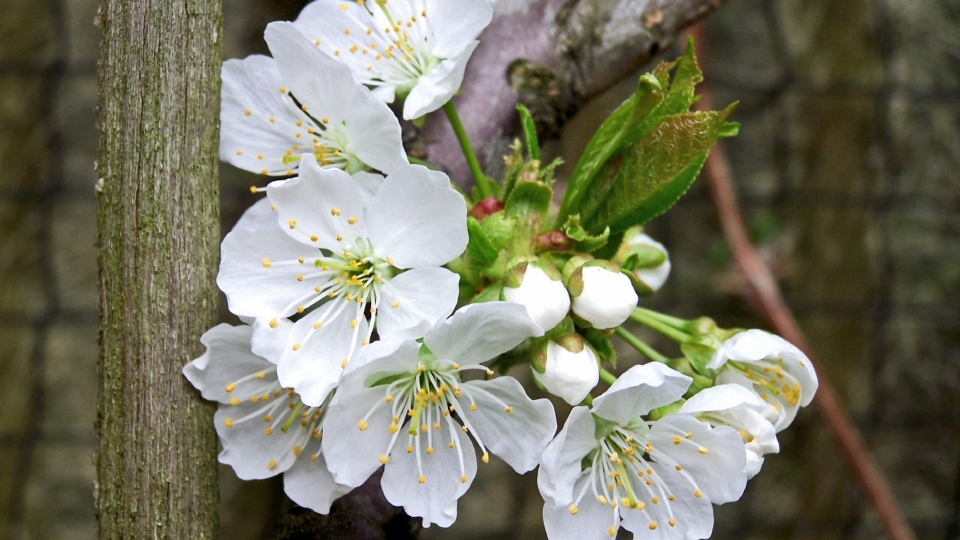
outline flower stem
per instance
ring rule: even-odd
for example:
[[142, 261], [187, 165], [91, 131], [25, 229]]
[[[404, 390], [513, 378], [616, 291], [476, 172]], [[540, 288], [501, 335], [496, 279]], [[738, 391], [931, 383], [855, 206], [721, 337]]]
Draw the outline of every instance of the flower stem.
[[656, 312], [651, 312], [642, 308], [636, 308], [629, 318], [632, 320], [648, 327], [680, 343], [689, 342], [694, 340], [693, 336], [670, 325], [662, 320]]
[[482, 198], [490, 197], [495, 195], [488, 180], [482, 171], [477, 158], [452, 100], [452, 99], [443, 106], [443, 109], [448, 118], [466, 159], [476, 186]]
[[659, 312], [644, 308], [637, 307], [634, 311], [641, 311], [648, 316], [674, 328], [680, 330], [685, 330], [690, 327], [692, 321], [690, 321], [667, 315]]
[[584, 405], [592, 407], [593, 403], [593, 399], [591, 395], [587, 394], [584, 398], [582, 405]]
[[669, 359], [664, 356], [622, 327], [616, 327], [615, 332], [630, 345], [650, 359], [665, 364], [669, 364]]
[[600, 379], [606, 383], [610, 385], [614, 384], [618, 378], [616, 376], [605, 369], [600, 367]]

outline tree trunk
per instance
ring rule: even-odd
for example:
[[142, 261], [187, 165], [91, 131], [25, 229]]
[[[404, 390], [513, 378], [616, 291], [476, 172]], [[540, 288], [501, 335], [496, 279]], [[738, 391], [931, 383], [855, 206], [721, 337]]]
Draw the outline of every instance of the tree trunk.
[[100, 538], [216, 538], [218, 526], [217, 441], [212, 420], [214, 405], [205, 403], [179, 372], [183, 365], [203, 352], [198, 337], [216, 322], [218, 296], [215, 285], [219, 236], [218, 142], [221, 46], [221, 9], [219, 0], [102, 0], [99, 15], [103, 33], [99, 69], [99, 121], [100, 137], [98, 195], [100, 310], [100, 355], [97, 429], [100, 439], [97, 461], [97, 513]]

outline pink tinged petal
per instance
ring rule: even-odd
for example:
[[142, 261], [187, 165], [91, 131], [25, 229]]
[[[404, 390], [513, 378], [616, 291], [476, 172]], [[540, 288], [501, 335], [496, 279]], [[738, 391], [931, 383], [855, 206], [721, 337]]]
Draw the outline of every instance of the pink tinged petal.
[[[695, 497], [695, 487], [674, 467], [652, 462], [649, 466], [659, 478], [666, 483], [669, 495], [673, 495], [673, 500], [664, 500], [657, 489], [658, 503], [653, 504], [651, 495], [643, 490], [641, 499], [644, 503], [644, 509], [622, 509], [623, 527], [632, 532], [639, 538], [654, 540], [680, 540], [709, 538], [712, 532], [714, 521], [713, 509], [710, 501], [705, 497]], [[651, 523], [655, 523], [655, 528], [651, 529]]]
[[[434, 433], [434, 447], [431, 453], [426, 452], [426, 437], [421, 437], [419, 448], [409, 453], [405, 451], [406, 440], [398, 444], [385, 467], [381, 485], [386, 499], [395, 506], [402, 506], [408, 515], [423, 518], [423, 526], [428, 527], [434, 523], [442, 527], [449, 527], [456, 519], [456, 500], [466, 492], [476, 475], [477, 467], [474, 447], [468, 436], [458, 428], [450, 429], [445, 425]], [[454, 449], [447, 446], [456, 437]], [[418, 467], [418, 451], [421, 467]]]
[[284, 433], [279, 427], [290, 413], [286, 403], [293, 403], [296, 398], [291, 398], [284, 392], [277, 396], [271, 393], [267, 400], [258, 399], [255, 403], [247, 398], [235, 406], [221, 405], [214, 418], [215, 426], [223, 447], [218, 461], [232, 467], [239, 478], [246, 480], [268, 478], [283, 472], [292, 466], [297, 457], [293, 450], [297, 444], [303, 444], [309, 436], [301, 426], [295, 423], [293, 428]]
[[300, 457], [291, 468], [284, 473], [284, 490], [288, 497], [300, 506], [311, 509], [321, 514], [328, 514], [332, 503], [341, 496], [351, 491], [350, 487], [337, 484], [327, 468], [325, 459], [320, 450], [320, 443], [311, 441], [301, 452]]
[[380, 290], [381, 298], [377, 314], [377, 330], [382, 339], [415, 339], [423, 336], [425, 331], [450, 315], [455, 307], [459, 292], [459, 276], [444, 268], [417, 268], [405, 272], [384, 283]]
[[[312, 154], [305, 154], [302, 159], [299, 177], [279, 183], [270, 184], [267, 188], [267, 194], [271, 203], [277, 207], [278, 229], [305, 245], [317, 248], [325, 248], [339, 253], [347, 246], [352, 246], [357, 238], [366, 236], [365, 222], [359, 219], [353, 225], [347, 221], [352, 217], [361, 218], [363, 210], [363, 196], [349, 174], [337, 169], [321, 169]], [[307, 251], [310, 263], [320, 256], [319, 251]], [[315, 270], [312, 265], [306, 270]]]
[[[247, 393], [250, 388], [262, 387], [265, 382], [277, 381], [274, 366], [263, 358], [252, 353], [250, 347], [252, 328], [244, 325], [235, 327], [227, 324], [220, 324], [206, 332], [199, 340], [207, 348], [202, 356], [187, 364], [183, 369], [184, 376], [199, 390], [205, 399], [222, 403], [230, 403], [232, 398], [238, 394]], [[264, 377], [260, 379], [249, 376], [264, 372]]]
[[673, 461], [679, 464], [694, 480], [704, 496], [717, 505], [740, 499], [746, 484], [745, 461], [745, 449], [739, 434], [730, 427], [713, 428], [708, 424], [686, 414], [671, 414], [654, 423], [646, 439], [654, 448], [653, 459], [666, 465]]
[[449, 58], [463, 53], [491, 22], [493, 13], [487, 0], [464, 0], [453, 2], [446, 0], [426, 0], [426, 9], [434, 39], [432, 53], [441, 58]]
[[471, 304], [460, 309], [454, 315], [426, 333], [422, 342], [439, 358], [465, 364], [484, 362], [512, 349], [528, 338], [542, 335], [543, 331], [528, 316], [524, 307], [520, 305], [506, 302], [488, 302], [479, 304]]
[[514, 377], [500, 377], [489, 381], [477, 380], [462, 383], [476, 407], [463, 407], [459, 412], [471, 425], [475, 433], [491, 452], [505, 461], [519, 474], [524, 474], [537, 466], [541, 452], [551, 440], [557, 430], [554, 408], [547, 399], [532, 400], [528, 397], [519, 382]]
[[295, 279], [305, 270], [297, 262], [300, 258], [315, 257], [318, 252], [296, 241], [286, 234], [278, 224], [270, 225], [265, 216], [276, 214], [269, 210], [270, 204], [265, 198], [247, 211], [235, 227], [226, 237], [221, 246], [221, 261], [217, 284], [226, 295], [230, 311], [237, 315], [270, 319], [289, 315], [295, 312], [295, 302], [304, 295], [305, 284]]
[[[327, 462], [327, 466], [337, 483], [352, 487], [359, 486], [382, 465], [379, 457], [387, 452], [392, 435], [389, 428], [392, 422], [391, 413], [385, 401], [385, 386], [345, 392], [342, 386], [331, 403], [324, 421], [322, 444], [322, 450]], [[367, 414], [375, 405], [380, 407], [363, 420]]]
[[283, 158], [293, 145], [303, 144], [296, 136], [298, 129], [296, 122], [308, 122], [309, 118], [298, 109], [288, 95], [280, 92], [283, 82], [275, 60], [265, 56], [255, 55], [241, 60], [227, 60], [222, 67], [223, 84], [220, 119], [221, 123], [220, 159], [226, 161], [239, 168], [259, 174], [286, 175], [288, 170], [297, 169], [296, 164], [284, 164]]
[[[351, 353], [359, 352], [362, 340], [366, 339], [368, 332], [367, 323], [361, 312], [358, 317], [357, 304], [338, 299], [318, 307], [295, 323], [290, 333], [288, 344], [279, 360], [277, 374], [283, 387], [296, 388], [304, 403], [311, 406], [320, 406], [338, 383], [341, 373], [348, 363]], [[335, 319], [328, 315], [335, 312], [340, 302], [347, 302], [347, 307]]]
[[593, 412], [598, 416], [625, 426], [632, 419], [648, 413], [653, 409], [672, 403], [680, 399], [686, 391], [692, 379], [660, 363], [653, 362], [648, 364], [634, 366], [620, 376], [616, 382], [603, 394], [594, 400]]
[[[547, 534], [549, 540], [609, 540], [615, 537], [620, 524], [619, 507], [615, 510], [609, 506], [603, 505], [594, 497], [590, 487], [586, 487], [586, 493], [584, 497], [576, 507], [576, 514], [572, 513], [570, 504], [554, 504], [548, 500], [544, 505], [543, 519]], [[591, 481], [590, 470], [585, 470], [576, 482], [576, 492], [578, 493]], [[614, 526], [614, 535], [609, 534], [610, 526]]]
[[443, 265], [463, 253], [468, 241], [466, 226], [466, 205], [462, 196], [450, 187], [449, 179], [445, 174], [416, 165], [409, 165], [397, 169], [385, 179], [380, 189], [366, 210], [367, 230], [379, 257], [390, 257], [394, 265], [400, 268], [411, 268]]
[[473, 40], [462, 53], [452, 58], [443, 60], [428, 73], [420, 77], [414, 87], [405, 99], [403, 113], [404, 120], [412, 120], [439, 109], [451, 99], [461, 86], [466, 66], [472, 54], [479, 42]]
[[581, 475], [583, 458], [600, 445], [595, 438], [595, 425], [592, 415], [587, 407], [575, 407], [571, 412], [562, 430], [547, 446], [542, 453], [538, 479], [538, 486], [544, 499], [558, 505], [567, 505], [573, 502], [577, 494], [574, 490], [574, 484]]

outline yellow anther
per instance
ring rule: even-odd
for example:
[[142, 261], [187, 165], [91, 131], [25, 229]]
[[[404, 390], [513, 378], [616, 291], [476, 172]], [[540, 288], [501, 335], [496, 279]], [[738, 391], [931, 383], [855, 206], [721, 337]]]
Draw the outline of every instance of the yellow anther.
[[397, 432], [399, 429], [398, 425], [394, 423], [390, 425], [388, 429], [391, 434], [397, 433]]
[[318, 48], [321, 44], [321, 40], [317, 39], [315, 42], [315, 46], [318, 46]]
[[239, 156], [242, 155], [242, 150], [237, 150], [235, 154]]
[[302, 314], [303, 313], [305, 309], [304, 306], [297, 306], [296, 310], [298, 314]]
[[280, 92], [282, 93], [286, 93], [287, 89], [285, 87], [281, 86], [279, 89]]
[[271, 123], [275, 123], [275, 118], [273, 117], [269, 117], [269, 122]]
[[293, 345], [292, 348], [293, 351], [297, 351], [301, 349], [303, 344], [297, 343]]
[[699, 489], [695, 489], [694, 494], [696, 498], [702, 498], [702, 495]]
[[342, 241], [343, 239], [341, 235], [337, 235], [336, 238], [337, 241]]
[[291, 219], [288, 221], [288, 225], [290, 229], [294, 229], [295, 228], [297, 223], [296, 219]]
[[667, 496], [670, 501], [675, 501], [675, 496], [671, 494]]
[[349, 50], [353, 53], [355, 53], [358, 49], [357, 45], [352, 45]]
[[607, 502], [606, 498], [602, 495], [598, 495], [598, 500], [602, 505], [606, 505], [607, 503]]
[[265, 168], [261, 170], [261, 174], [263, 175], [267, 175], [268, 174], [268, 170]]
[[263, 267], [268, 268], [270, 268], [272, 265], [271, 260], [270, 262], [269, 258], [263, 258], [261, 262]]
[[450, 442], [448, 445], [449, 448], [454, 449], [456, 448], [456, 446], [455, 442]]
[[269, 470], [273, 470], [276, 466], [277, 464], [276, 460], [270, 460], [267, 465]]
[[259, 397], [255, 395], [250, 398], [251, 403], [256, 403], [259, 401]]
[[233, 392], [235, 388], [235, 383], [228, 383], [230, 384], [226, 385], [225, 389], [227, 393]]
[[341, 362], [341, 369], [345, 369], [348, 363], [348, 359], [347, 358], [343, 358]]
[[659, 503], [659, 498], [655, 496], [652, 499], [652, 503], [656, 505], [657, 504]]
[[[301, 108], [303, 111], [307, 111], [308, 110], [308, 106], [302, 103]], [[298, 122], [298, 126], [301, 125], [299, 121]]]
[[316, 242], [318, 240], [318, 236], [316, 235], [312, 235], [311, 234], [310, 239], [312, 242]]
[[513, 411], [512, 407], [509, 406], [505, 408], [505, 412], [508, 413], [512, 413]]
[[274, 433], [273, 432], [272, 428], [266, 428], [265, 430], [265, 434], [266, 436], [270, 436]]
[[678, 436], [674, 436], [672, 439], [672, 442], [677, 445], [681, 444], [682, 440], [682, 438]]
[[472, 411], [476, 411], [477, 409], [477, 407], [475, 403], [471, 403], [470, 406], [470, 410]]
[[387, 397], [386, 395], [385, 401], [386, 403], [390, 403], [393, 402], [394, 398], [393, 397], [388, 395]]
[[358, 222], [358, 218], [356, 217], [351, 217], [347, 220], [349, 224], [355, 224]]
[[422, 475], [421, 474], [418, 478], [418, 482], [423, 485], [426, 481], [426, 477]]
[[246, 115], [244, 116], [249, 116], [253, 113], [252, 112], [250, 109], [246, 109], [244, 114]]
[[692, 432], [688, 432], [683, 436], [688, 439], [692, 437]]
[[407, 453], [412, 453], [413, 449], [413, 447], [409, 445], [405, 449]]
[[234, 422], [232, 418], [226, 418], [224, 421], [224, 425], [229, 428], [231, 428], [234, 426]]
[[578, 512], [578, 508], [575, 504], [571, 504], [568, 508], [569, 513], [572, 515], [576, 515]]
[[482, 461], [485, 463], [489, 463], [489, 454], [490, 453], [486, 452], [482, 455]]
[[668, 521], [668, 524], [672, 527], [676, 525], [676, 521], [675, 519], [671, 517]]
[[318, 321], [313, 324], [313, 328], [316, 329], [317, 329], [323, 326], [323, 321]]
[[428, 446], [426, 449], [426, 454], [430, 455], [431, 454], [433, 453], [433, 448], [432, 446]]
[[348, 29], [344, 29], [344, 34], [346, 35], [350, 35], [350, 30]]
[[239, 404], [241, 402], [238, 398], [234, 397], [231, 397], [230, 402], [230, 404], [235, 406]]
[[617, 531], [617, 527], [615, 526], [611, 526], [608, 530], [608, 535], [611, 537], [615, 537]]
[[365, 420], [361, 419], [358, 423], [358, 429], [361, 431], [367, 430], [368, 424]]
[[350, 324], [351, 329], [352, 328], [356, 328], [358, 325], [358, 321], [357, 319], [353, 319]]
[[465, 476], [461, 476], [460, 479], [461, 483], [465, 483], [468, 481], [468, 477], [464, 475]]
[[315, 453], [313, 454], [310, 456], [311, 461], [315, 462], [318, 456], [319, 455]]
[[279, 322], [277, 318], [273, 318], [269, 323], [269, 326], [272, 328], [276, 328], [279, 326]]
[[263, 155], [262, 154], [258, 154], [257, 157], [258, 160], [262, 160], [263, 159]]
[[491, 376], [494, 375], [494, 371], [490, 370], [487, 370], [486, 373], [487, 376]]
[[656, 530], [656, 529], [658, 525], [656, 521], [651, 521], [649, 524], [649, 529], [652, 530]]
[[390, 457], [384, 454], [379, 455], [379, 460], [381, 464], [386, 464], [390, 461]]
[[426, 424], [422, 424], [424, 425], [421, 425], [421, 432], [426, 432], [428, 431], [428, 427]]
[[623, 497], [621, 500], [621, 505], [626, 508], [628, 508], [631, 506], [630, 501], [628, 497]]
[[701, 446], [697, 449], [699, 453], [704, 454], [708, 453], [708, 449], [705, 447], [704, 447]]
[[336, 216], [337, 216], [341, 215], [341, 211], [338, 208], [334, 207], [330, 210], [331, 215]]

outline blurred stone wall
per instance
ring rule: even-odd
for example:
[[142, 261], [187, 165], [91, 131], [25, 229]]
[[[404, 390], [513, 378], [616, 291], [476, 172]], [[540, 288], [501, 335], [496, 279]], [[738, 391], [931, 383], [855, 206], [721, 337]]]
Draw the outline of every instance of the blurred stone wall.
[[[832, 377], [921, 539], [960, 540], [960, 181], [960, 5], [954, 0], [729, 0], [706, 24], [703, 58], [715, 103], [741, 101], [734, 118], [744, 124], [739, 138], [725, 142], [752, 229], [821, 359], [819, 369]], [[97, 28], [95, 0], [7, 0], [0, 5], [0, 439], [0, 539], [82, 539], [95, 537], [92, 488], [96, 389], [96, 247], [94, 184]], [[883, 533], [813, 408], [781, 437], [782, 454], [771, 456], [741, 502], [718, 508], [715, 539], [875, 539]], [[741, 296], [743, 283], [731, 265], [705, 186], [698, 183], [672, 212], [652, 223], [648, 231], [670, 247], [675, 269], [666, 289], [649, 304], [682, 316], [710, 314], [725, 326], [761, 326]], [[502, 462], [491, 460], [461, 503], [460, 519], [451, 529], [427, 529], [427, 540], [543, 538], [535, 476], [516, 477]], [[222, 469], [222, 538], [268, 538], [282, 502], [278, 481], [243, 483]], [[303, 0], [225, 0], [225, 58], [266, 51], [260, 35], [267, 21], [294, 17]], [[552, 150], [573, 157], [583, 146], [602, 116], [622, 100], [633, 83], [629, 80], [580, 114]], [[257, 179], [224, 165], [222, 177], [224, 231], [252, 201], [246, 187]], [[633, 360], [624, 349], [621, 362]]]

